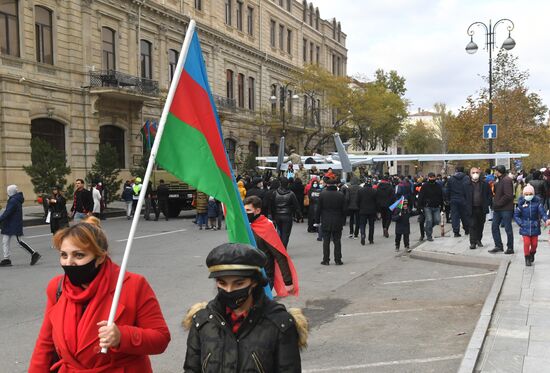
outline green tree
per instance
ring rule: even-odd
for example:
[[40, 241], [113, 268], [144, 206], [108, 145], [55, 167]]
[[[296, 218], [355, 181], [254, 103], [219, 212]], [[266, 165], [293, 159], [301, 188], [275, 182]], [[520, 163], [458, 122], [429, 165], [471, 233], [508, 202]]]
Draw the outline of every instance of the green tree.
[[66, 163], [65, 154], [55, 148], [48, 142], [39, 138], [35, 138], [31, 140], [31, 160], [32, 164], [27, 166], [23, 166], [24, 171], [30, 176], [34, 191], [37, 195], [46, 194], [50, 194], [53, 186], [58, 185], [65, 186], [67, 182], [65, 176], [71, 173], [71, 168]]
[[434, 130], [424, 123], [424, 122], [420, 120], [413, 124], [407, 126], [401, 140], [407, 153], [412, 154], [428, 154], [437, 152], [440, 148], [440, 142]]
[[122, 180], [117, 180], [120, 171], [118, 159], [118, 154], [115, 148], [109, 144], [101, 144], [98, 151], [96, 153], [96, 158], [91, 170], [86, 176], [86, 180], [89, 184], [94, 182], [101, 181], [106, 191], [106, 203], [112, 202], [118, 197], [118, 193]]
[[435, 134], [440, 141], [441, 145], [441, 153], [445, 154], [448, 152], [449, 134], [449, 127], [451, 122], [454, 118], [453, 113], [449, 110], [447, 110], [446, 104], [442, 103], [435, 103], [434, 107], [436, 115], [434, 118]]
[[406, 91], [405, 82], [406, 84], [406, 79], [398, 74], [396, 70], [392, 70], [387, 74], [383, 69], [377, 69], [375, 73], [375, 83], [380, 85], [388, 89], [393, 93], [401, 97], [405, 95]]

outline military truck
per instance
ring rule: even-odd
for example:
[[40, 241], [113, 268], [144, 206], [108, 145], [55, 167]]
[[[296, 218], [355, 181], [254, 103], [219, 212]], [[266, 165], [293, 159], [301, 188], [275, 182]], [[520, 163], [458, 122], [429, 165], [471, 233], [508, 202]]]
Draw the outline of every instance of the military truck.
[[156, 191], [160, 180], [162, 179], [169, 189], [168, 210], [168, 214], [170, 218], [174, 218], [178, 216], [182, 210], [189, 210], [193, 209], [192, 203], [193, 197], [196, 193], [196, 189], [183, 182], [165, 170], [161, 169], [155, 169], [151, 176], [151, 183], [154, 191]]

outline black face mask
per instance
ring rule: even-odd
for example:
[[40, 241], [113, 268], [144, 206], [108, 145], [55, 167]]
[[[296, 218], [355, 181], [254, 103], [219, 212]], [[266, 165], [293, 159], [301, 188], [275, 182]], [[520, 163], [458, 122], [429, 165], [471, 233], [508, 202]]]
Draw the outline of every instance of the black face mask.
[[257, 214], [257, 215], [253, 213], [247, 213], [247, 216], [250, 223], [252, 223], [262, 214]]
[[234, 310], [240, 307], [245, 303], [249, 296], [252, 285], [248, 286], [248, 287], [237, 290], [230, 292], [225, 291], [221, 288], [218, 288], [218, 298], [223, 305], [228, 307], [233, 310]]
[[70, 281], [73, 285], [78, 286], [92, 282], [99, 272], [101, 266], [96, 267], [96, 261], [95, 259], [84, 265], [76, 266], [62, 266], [66, 274]]
[[431, 180], [433, 179], [428, 179], [429, 182], [433, 184], [434, 183], [437, 181], [435, 179]]

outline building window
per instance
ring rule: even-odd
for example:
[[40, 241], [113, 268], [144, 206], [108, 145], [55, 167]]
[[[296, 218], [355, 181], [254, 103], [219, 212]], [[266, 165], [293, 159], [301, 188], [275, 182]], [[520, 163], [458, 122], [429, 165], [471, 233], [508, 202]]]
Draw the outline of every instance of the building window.
[[286, 96], [287, 102], [287, 107], [288, 105], [287, 111], [291, 116], [293, 112], [293, 102], [292, 98], [293, 92], [290, 90], [288, 90], [287, 93], [287, 98]]
[[312, 28], [313, 26], [313, 22], [314, 12], [313, 5], [314, 4], [310, 3], [309, 10], [309, 24]]
[[233, 89], [234, 83], [234, 74], [232, 70], [228, 69], [226, 71], [226, 96], [229, 100], [234, 98], [234, 93]]
[[273, 20], [271, 20], [270, 25], [270, 45], [273, 47], [277, 46], [276, 45], [276, 22]]
[[271, 108], [272, 114], [275, 114], [277, 110], [276, 100], [277, 96], [277, 85], [275, 84], [274, 83], [271, 87], [271, 97], [275, 97], [275, 101], [274, 99], [271, 103]]
[[275, 143], [271, 143], [269, 146], [269, 154], [272, 156], [277, 156], [278, 154], [278, 149], [279, 145]]
[[259, 155], [259, 148], [258, 144], [254, 141], [250, 141], [248, 147], [249, 154], [253, 155], [254, 157], [258, 157]]
[[341, 26], [340, 22], [338, 22], [337, 31], [337, 41], [340, 42], [341, 42]]
[[321, 124], [320, 123], [320, 118], [321, 106], [320, 99], [317, 99], [316, 102], [316, 110], [314, 114], [317, 121], [317, 123]]
[[333, 19], [332, 24], [332, 38], [336, 40], [336, 21], [337, 20]]
[[40, 118], [31, 121], [31, 139], [39, 138], [49, 143], [52, 147], [61, 152], [65, 153], [65, 126], [61, 123], [52, 119], [44, 118]]
[[224, 145], [230, 162], [232, 168], [234, 169], [235, 167], [235, 159], [236, 145], [236, 141], [232, 139], [228, 138], [227, 137], [224, 141]]
[[280, 88], [279, 86], [279, 95], [280, 113], [282, 114], [285, 108], [285, 102], [287, 97], [285, 95], [285, 89], [282, 85]]
[[279, 0], [279, 5], [281, 8], [282, 6], [283, 8], [284, 0]]
[[195, 9], [200, 10], [198, 11], [202, 11], [202, 0], [195, 0], [194, 3]]
[[315, 25], [316, 30], [319, 30], [319, 25], [320, 17], [319, 10], [320, 9], [316, 8], [316, 12]]
[[152, 79], [152, 45], [149, 41], [142, 39], [140, 43], [141, 67], [141, 78]]
[[307, 124], [309, 124], [308, 117], [308, 96], [306, 95], [304, 95], [303, 99], [303, 114], [304, 122]]
[[249, 77], [248, 80], [248, 109], [251, 110], [255, 110], [255, 80], [253, 77]]
[[125, 149], [124, 130], [118, 127], [111, 125], [105, 125], [100, 127], [100, 145], [109, 144], [114, 147], [117, 153], [118, 157], [118, 167], [122, 169], [125, 168]]
[[310, 64], [313, 64], [314, 47], [314, 43], [311, 42], [310, 45], [310, 59], [309, 57]]
[[238, 105], [240, 108], [244, 108], [244, 75], [242, 74], [238, 74]]
[[254, 34], [254, 8], [250, 7], [248, 7], [247, 10], [247, 31], [250, 36], [253, 36]]
[[333, 75], [336, 75], [337, 68], [336, 67], [336, 55], [332, 54], [332, 71]]
[[104, 70], [116, 70], [115, 53], [115, 31], [107, 27], [102, 27], [102, 61]]
[[170, 49], [168, 53], [169, 57], [169, 81], [171, 82], [175, 74], [176, 69], [178, 60], [179, 58], [179, 52], [173, 49]]
[[292, 54], [292, 30], [288, 29], [287, 32], [287, 52], [288, 54]]
[[52, 24], [52, 11], [40, 6], [35, 6], [35, 19], [36, 55], [37, 61], [42, 63], [53, 64], [53, 47]]
[[307, 39], [304, 38], [303, 41], [303, 61], [304, 63], [307, 62], [307, 46], [308, 44]]
[[397, 154], [403, 154], [402, 149], [401, 147], [397, 147]]
[[237, 1], [236, 16], [237, 28], [239, 31], [243, 31], [243, 5], [242, 1]]
[[316, 46], [316, 64], [319, 65], [320, 59], [320, 46]]
[[337, 60], [337, 74], [335, 75], [340, 76], [342, 75], [341, 66], [341, 59], [338, 55]]
[[232, 23], [232, 0], [225, 0], [225, 22], [227, 25], [231, 25]]
[[285, 29], [284, 25], [279, 25], [279, 49], [283, 51], [284, 49], [285, 30]]
[[0, 3], [0, 54], [12, 55], [12, 56], [20, 57], [19, 42], [18, 15], [18, 2], [15, 0], [7, 0]]
[[303, 8], [303, 22], [306, 22], [307, 18], [307, 1], [305, 0], [303, 0], [302, 6]]
[[291, 12], [291, 6], [292, 0], [286, 0], [286, 10], [290, 12]]

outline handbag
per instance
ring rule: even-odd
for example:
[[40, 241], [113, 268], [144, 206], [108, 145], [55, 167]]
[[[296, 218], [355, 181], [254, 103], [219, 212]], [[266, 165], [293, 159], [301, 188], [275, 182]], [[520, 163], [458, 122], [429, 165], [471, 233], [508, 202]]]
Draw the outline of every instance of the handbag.
[[45, 221], [46, 224], [49, 224], [51, 220], [51, 211], [48, 211]]

